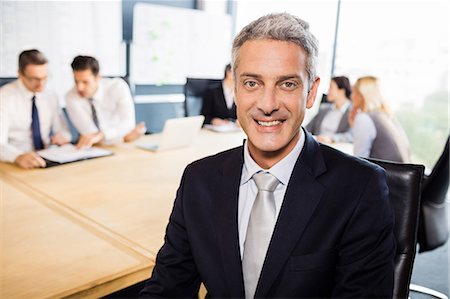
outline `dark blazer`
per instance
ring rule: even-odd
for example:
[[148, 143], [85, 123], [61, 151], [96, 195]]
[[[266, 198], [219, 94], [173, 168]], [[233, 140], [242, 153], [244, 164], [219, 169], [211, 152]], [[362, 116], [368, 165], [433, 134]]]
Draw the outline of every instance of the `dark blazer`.
[[[305, 127], [308, 131], [314, 135], [320, 135], [321, 125], [324, 118], [327, 114], [331, 110], [332, 106], [331, 104], [322, 104], [318, 112], [309, 123]], [[342, 141], [351, 142], [352, 140], [350, 132], [349, 134], [350, 126], [348, 120], [348, 116], [352, 107], [350, 104], [346, 110], [343, 115], [340, 121], [336, 131], [337, 134], [343, 134], [340, 139], [335, 141]]]
[[[307, 133], [305, 145], [295, 165], [272, 237], [255, 295], [259, 298], [323, 298], [327, 297], [356, 298], [387, 298], [392, 296], [395, 247], [393, 232], [393, 214], [389, 202], [384, 169], [318, 143]], [[238, 193], [243, 162], [243, 146], [192, 163], [185, 169], [166, 231], [165, 242], [158, 254], [152, 276], [140, 295], [144, 297], [186, 297], [197, 298], [200, 282], [204, 283], [210, 298], [244, 298], [244, 286], [238, 236]]]
[[236, 107], [234, 102], [230, 110], [227, 106], [222, 85], [223, 84], [219, 84], [218, 86], [207, 90], [203, 98], [203, 104], [201, 114], [205, 116], [205, 124], [210, 124], [213, 118], [217, 117], [223, 119], [231, 119], [235, 120], [237, 118], [236, 113]]

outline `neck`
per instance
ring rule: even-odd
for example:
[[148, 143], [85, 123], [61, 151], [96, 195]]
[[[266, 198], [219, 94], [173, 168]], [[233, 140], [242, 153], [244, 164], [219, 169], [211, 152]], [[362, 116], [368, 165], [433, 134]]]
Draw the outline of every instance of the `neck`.
[[344, 96], [336, 98], [334, 104], [335, 102], [336, 107], [339, 109], [345, 104], [348, 99]]

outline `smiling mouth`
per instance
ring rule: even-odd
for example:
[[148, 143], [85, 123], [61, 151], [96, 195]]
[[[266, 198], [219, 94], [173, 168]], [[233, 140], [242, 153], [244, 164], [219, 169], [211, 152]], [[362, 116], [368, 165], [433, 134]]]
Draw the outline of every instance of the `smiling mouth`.
[[264, 127], [271, 127], [276, 126], [282, 123], [284, 121], [277, 120], [273, 120], [275, 121], [257, 121], [258, 124]]

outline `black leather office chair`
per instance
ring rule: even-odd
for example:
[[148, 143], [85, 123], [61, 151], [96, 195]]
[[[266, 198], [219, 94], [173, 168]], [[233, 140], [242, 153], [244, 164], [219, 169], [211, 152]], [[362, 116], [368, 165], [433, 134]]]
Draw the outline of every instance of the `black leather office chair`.
[[193, 116], [201, 114], [201, 110], [203, 103], [203, 96], [207, 89], [214, 87], [222, 83], [222, 79], [208, 79], [192, 78], [188, 78], [184, 87], [185, 101], [185, 116]]
[[3, 77], [1, 78], [0, 79], [0, 87], [17, 79], [17, 77]]
[[416, 250], [419, 214], [421, 185], [424, 171], [424, 165], [406, 164], [396, 163], [373, 159], [367, 159], [371, 162], [377, 164], [385, 169], [387, 174], [387, 182], [389, 189], [389, 198], [393, 208], [395, 216], [395, 222], [394, 231], [397, 244], [397, 251], [395, 259], [394, 287], [393, 298], [408, 298], [410, 282]]
[[[425, 177], [422, 192], [418, 235], [419, 253], [433, 250], [445, 244], [449, 237], [448, 223], [447, 196], [450, 176], [449, 172], [449, 144], [450, 136], [448, 137], [443, 151], [439, 159], [435, 165], [430, 175]], [[449, 298], [446, 295], [431, 289], [419, 285], [411, 284], [410, 289], [413, 291], [427, 294], [439, 298]]]

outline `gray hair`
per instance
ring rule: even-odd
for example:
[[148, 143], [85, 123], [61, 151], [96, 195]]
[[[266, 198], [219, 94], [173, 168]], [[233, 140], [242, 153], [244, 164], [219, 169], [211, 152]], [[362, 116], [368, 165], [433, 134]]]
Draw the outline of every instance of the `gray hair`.
[[305, 21], [287, 13], [274, 13], [263, 16], [244, 27], [234, 39], [232, 49], [232, 63], [233, 73], [236, 68], [239, 61], [238, 54], [239, 50], [246, 41], [267, 39], [281, 41], [287, 41], [295, 43], [305, 50], [306, 54], [306, 71], [308, 75], [309, 82], [308, 87], [310, 88], [316, 76], [316, 66], [318, 54], [318, 42], [314, 35], [309, 30], [309, 24]]

